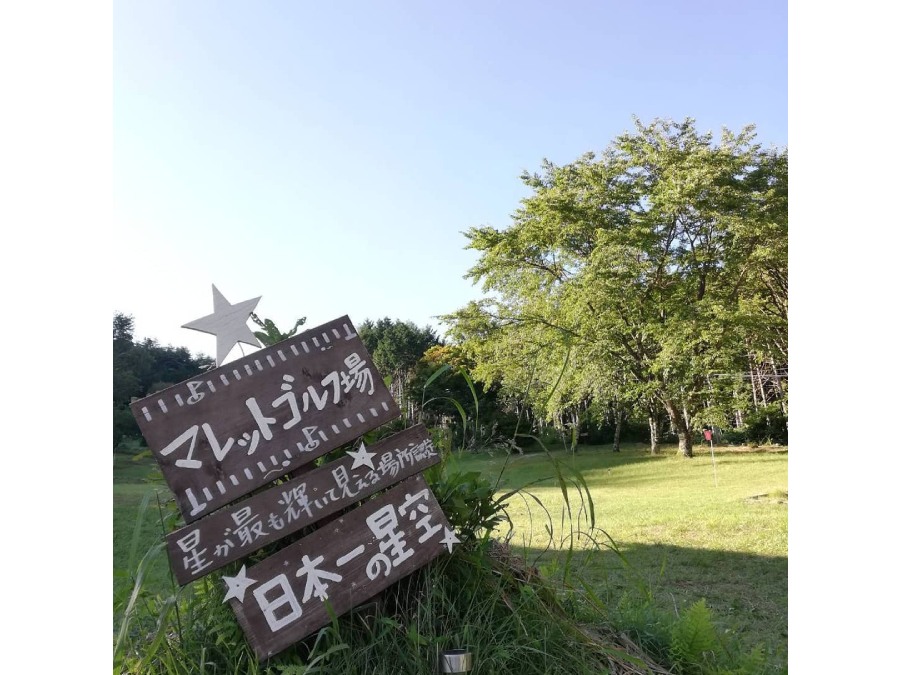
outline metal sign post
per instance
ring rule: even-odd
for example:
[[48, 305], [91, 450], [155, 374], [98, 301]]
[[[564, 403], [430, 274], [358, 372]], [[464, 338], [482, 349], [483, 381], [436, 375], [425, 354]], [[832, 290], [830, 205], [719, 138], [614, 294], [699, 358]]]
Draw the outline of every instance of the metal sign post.
[[714, 474], [715, 486], [718, 487], [717, 479], [717, 475], [716, 466], [713, 443], [712, 433], [712, 429], [708, 427], [704, 429], [704, 436], [707, 441], [709, 441], [711, 452]]

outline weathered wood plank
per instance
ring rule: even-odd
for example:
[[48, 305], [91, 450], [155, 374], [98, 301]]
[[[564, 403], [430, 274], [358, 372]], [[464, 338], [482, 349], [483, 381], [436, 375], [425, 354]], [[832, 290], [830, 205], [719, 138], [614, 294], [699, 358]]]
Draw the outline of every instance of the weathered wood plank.
[[131, 408], [187, 523], [191, 522], [387, 422], [401, 414], [347, 315], [131, 404]]
[[336, 615], [341, 615], [422, 566], [459, 542], [420, 473], [385, 493], [248, 569], [244, 567], [236, 577], [223, 577], [229, 589], [226, 597], [258, 658], [267, 659], [330, 622], [325, 601]]
[[307, 526], [425, 469], [439, 462], [440, 457], [424, 425], [417, 425], [313, 470], [299, 477], [226, 507], [166, 536], [171, 567], [179, 584], [184, 585]]

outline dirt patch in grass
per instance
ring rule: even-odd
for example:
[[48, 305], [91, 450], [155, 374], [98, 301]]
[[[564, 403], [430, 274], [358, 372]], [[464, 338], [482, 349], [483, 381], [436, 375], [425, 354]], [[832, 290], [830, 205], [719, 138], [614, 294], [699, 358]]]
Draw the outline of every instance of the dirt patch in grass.
[[787, 491], [776, 491], [774, 492], [750, 496], [744, 500], [749, 503], [788, 504], [788, 495]]

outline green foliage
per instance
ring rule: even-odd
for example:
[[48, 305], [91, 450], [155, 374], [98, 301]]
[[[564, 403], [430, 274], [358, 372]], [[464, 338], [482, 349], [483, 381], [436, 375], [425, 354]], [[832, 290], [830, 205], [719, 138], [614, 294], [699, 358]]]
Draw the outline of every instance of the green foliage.
[[291, 330], [284, 332], [280, 331], [271, 319], [262, 319], [255, 313], [251, 313], [250, 318], [259, 326], [264, 330], [258, 331], [254, 331], [254, 336], [258, 338], [262, 345], [265, 347], [271, 346], [295, 335], [299, 327], [305, 324], [307, 317], [303, 317], [297, 320]]
[[725, 129], [717, 145], [710, 134], [699, 134], [692, 119], [681, 122], [657, 120], [616, 137], [600, 157], [590, 152], [565, 167], [545, 161], [540, 172], [521, 176], [533, 193], [523, 200], [507, 230], [485, 227], [468, 230], [469, 247], [481, 255], [467, 276], [494, 295], [442, 318], [451, 323], [450, 336], [457, 340], [475, 365], [474, 374], [482, 382], [501, 383], [507, 393], [533, 408], [536, 415], [562, 426], [561, 417], [577, 428], [579, 410], [592, 401], [611, 402], [620, 409], [666, 410], [685, 454], [690, 455], [695, 416], [709, 399], [708, 373], [740, 371], [749, 351], [774, 355], [786, 362], [787, 252], [787, 152], [764, 150], [755, 142], [752, 126], [736, 134]]
[[468, 472], [448, 471], [445, 464], [433, 468], [434, 474], [426, 474], [433, 491], [449, 523], [463, 540], [477, 540], [489, 537], [501, 523], [508, 522], [508, 518], [504, 515], [504, 501], [495, 497], [493, 484], [476, 472]]
[[182, 347], [160, 346], [155, 340], [146, 339], [136, 344], [133, 339], [134, 318], [116, 311], [113, 322], [113, 422], [114, 448], [126, 438], [141, 438], [140, 431], [128, 406], [133, 398], [141, 398], [172, 384], [181, 382], [196, 376], [208, 369], [212, 364], [212, 360], [204, 354], [194, 358], [187, 349]]
[[718, 643], [716, 630], [712, 622], [711, 614], [703, 599], [690, 606], [671, 627], [671, 657], [679, 673], [686, 675], [699, 674], [704, 670], [702, 666], [713, 659]]
[[745, 435], [747, 442], [755, 444], [767, 444], [772, 443], [784, 445], [788, 445], [788, 421], [778, 404], [771, 404], [754, 411], [745, 414]]

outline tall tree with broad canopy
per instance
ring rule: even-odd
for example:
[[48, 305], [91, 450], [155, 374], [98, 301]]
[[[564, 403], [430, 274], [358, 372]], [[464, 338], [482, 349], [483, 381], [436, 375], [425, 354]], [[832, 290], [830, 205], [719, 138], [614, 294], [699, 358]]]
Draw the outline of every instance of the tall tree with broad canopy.
[[467, 231], [468, 247], [481, 255], [466, 277], [481, 283], [489, 297], [442, 318], [451, 324], [450, 336], [464, 344], [478, 364], [474, 376], [484, 380], [502, 380], [505, 386], [524, 393], [535, 370], [545, 390], [564, 372], [546, 403], [561, 411], [590, 396], [665, 409], [678, 436], [681, 454], [692, 457], [692, 432], [699, 426], [697, 416], [709, 394], [709, 373], [742, 370], [750, 349], [768, 351], [787, 361], [787, 151], [761, 149], [751, 125], [736, 134], [724, 129], [717, 145], [710, 133], [698, 134], [693, 118], [684, 121], [656, 120], [646, 126], [635, 118], [636, 130], [619, 135], [599, 157], [589, 152], [569, 165], [557, 166], [545, 160], [541, 172], [521, 176], [534, 193], [522, 200], [508, 228], [476, 227]]
[[381, 375], [389, 379], [389, 388], [407, 419], [415, 419], [418, 396], [409, 390], [409, 384], [419, 361], [429, 348], [441, 344], [441, 340], [429, 324], [422, 328], [410, 321], [398, 321], [386, 317], [374, 321], [367, 319], [357, 328], [359, 336], [372, 358]]

